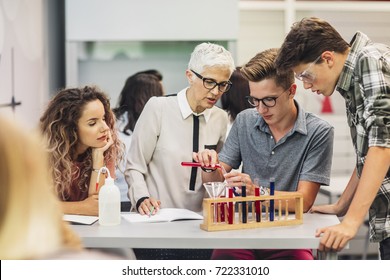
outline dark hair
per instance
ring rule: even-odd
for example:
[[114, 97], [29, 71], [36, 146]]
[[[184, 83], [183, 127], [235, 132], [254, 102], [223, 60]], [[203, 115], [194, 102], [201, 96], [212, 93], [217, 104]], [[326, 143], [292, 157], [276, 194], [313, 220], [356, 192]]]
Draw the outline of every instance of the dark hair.
[[278, 48], [272, 48], [261, 52], [257, 54], [246, 64], [241, 68], [241, 72], [246, 79], [253, 82], [258, 82], [267, 79], [274, 79], [276, 84], [277, 85], [282, 87], [287, 90], [295, 81], [293, 70], [283, 71], [278, 72], [275, 63], [275, 59], [278, 52]]
[[[332, 26], [327, 22], [321, 19], [314, 17], [304, 18], [300, 21], [293, 24], [290, 31], [287, 35], [279, 51], [278, 57], [275, 62], [278, 69], [282, 70], [291, 68], [303, 63], [308, 63], [313, 61], [325, 51], [333, 51], [339, 53], [344, 53], [350, 46]], [[317, 63], [321, 63], [322, 59], [319, 59]]]
[[154, 75], [161, 83], [163, 79], [163, 76], [161, 72], [155, 69], [150, 69], [146, 70], [138, 72], [135, 74], [134, 75], [143, 74], [147, 74]]
[[234, 121], [238, 113], [242, 112], [241, 111], [251, 107], [247, 101], [245, 97], [249, 95], [250, 93], [248, 80], [244, 78], [240, 70], [241, 67], [236, 67], [230, 79], [232, 85], [228, 92], [222, 95], [221, 100], [222, 108], [228, 112], [232, 121]]
[[128, 130], [133, 131], [136, 123], [146, 103], [151, 97], [156, 96], [163, 96], [163, 89], [161, 84], [157, 77], [151, 74], [142, 74], [136, 74], [131, 76], [127, 79], [119, 97], [118, 107], [113, 110], [117, 118], [120, 118], [123, 114], [127, 113], [128, 118], [128, 122], [125, 126], [123, 130], [124, 134], [129, 134]]

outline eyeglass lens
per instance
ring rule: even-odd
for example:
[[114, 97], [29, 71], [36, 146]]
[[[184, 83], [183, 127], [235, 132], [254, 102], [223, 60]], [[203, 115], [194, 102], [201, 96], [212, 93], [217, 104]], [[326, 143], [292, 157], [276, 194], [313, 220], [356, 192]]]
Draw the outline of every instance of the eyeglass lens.
[[249, 104], [255, 107], [259, 106], [259, 103], [262, 102], [264, 106], [269, 107], [273, 107], [275, 106], [277, 97], [268, 97], [261, 99], [256, 98], [251, 96], [248, 96], [247, 99]]
[[295, 74], [295, 76], [297, 79], [306, 83], [313, 83], [316, 77], [317, 76], [313, 73], [309, 71], [312, 66], [318, 62], [322, 55], [320, 55], [311, 63], [310, 64], [304, 71], [299, 74]]
[[211, 90], [218, 86], [218, 90], [221, 92], [225, 92], [229, 90], [232, 84], [228, 81], [226, 81], [218, 83], [214, 80], [209, 78], [206, 78], [196, 72], [192, 70], [191, 70], [197, 77], [203, 81], [203, 86], [207, 89]]
[[258, 107], [260, 102], [262, 102], [263, 105], [269, 108], [272, 107], [274, 107], [276, 105], [276, 101], [283, 93], [288, 92], [290, 91], [287, 89], [278, 96], [274, 97], [267, 97], [260, 99], [256, 98], [252, 96], [246, 96], [247, 99], [249, 104], [255, 107]]

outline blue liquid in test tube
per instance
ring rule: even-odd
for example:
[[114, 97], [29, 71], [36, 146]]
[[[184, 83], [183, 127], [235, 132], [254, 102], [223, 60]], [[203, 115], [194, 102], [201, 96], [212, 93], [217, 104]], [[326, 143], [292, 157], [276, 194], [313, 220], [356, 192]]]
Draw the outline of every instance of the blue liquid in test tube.
[[[274, 221], [274, 211], [275, 213], [274, 204], [274, 199], [271, 199], [270, 202], [270, 221]], [[270, 180], [270, 195], [273, 196], [274, 196], [275, 190], [275, 178], [271, 177]]]

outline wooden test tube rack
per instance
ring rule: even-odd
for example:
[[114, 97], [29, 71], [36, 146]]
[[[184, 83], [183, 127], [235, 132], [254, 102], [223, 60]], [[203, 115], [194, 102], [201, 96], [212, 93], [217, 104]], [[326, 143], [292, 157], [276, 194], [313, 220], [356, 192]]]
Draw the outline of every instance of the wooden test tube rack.
[[[291, 193], [293, 194], [269, 195], [226, 198], [205, 198], [203, 201], [203, 214], [204, 218], [203, 222], [200, 226], [200, 228], [206, 231], [216, 231], [229, 230], [244, 229], [262, 227], [287, 226], [292, 225], [298, 225], [303, 223], [303, 198], [302, 194], [296, 193]], [[252, 204], [252, 208], [255, 207], [255, 201], [260, 201], [262, 205], [266, 206], [264, 211], [260, 206], [260, 213], [261, 219], [258, 223], [256, 220], [255, 210], [251, 211], [252, 215], [248, 217], [246, 223], [241, 222], [240, 214], [233, 210], [233, 215], [231, 224], [228, 222], [229, 202], [233, 202], [233, 206], [238, 202], [240, 207], [242, 202], [246, 202], [247, 205]], [[276, 206], [284, 205], [280, 211], [278, 215], [274, 215], [275, 217], [274, 221], [269, 221], [269, 209], [268, 205], [270, 200], [274, 200]], [[287, 201], [295, 200], [295, 214], [289, 215]], [[220, 214], [220, 210], [223, 206], [225, 210], [224, 220], [221, 219]], [[288, 210], [282, 213], [281, 210]], [[219, 217], [214, 217], [215, 213]], [[215, 209], [217, 206], [217, 212]]]

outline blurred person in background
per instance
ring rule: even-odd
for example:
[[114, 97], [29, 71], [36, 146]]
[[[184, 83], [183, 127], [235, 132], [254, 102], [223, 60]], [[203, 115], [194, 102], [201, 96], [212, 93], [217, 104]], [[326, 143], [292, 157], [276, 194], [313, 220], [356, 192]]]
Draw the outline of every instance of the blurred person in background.
[[247, 79], [243, 77], [242, 73], [240, 71], [241, 67], [236, 67], [236, 68], [231, 77], [230, 80], [232, 83], [232, 85], [228, 92], [222, 95], [221, 100], [221, 106], [228, 114], [230, 119], [230, 123], [228, 127], [227, 136], [233, 123], [239, 113], [244, 110], [252, 107], [247, 101], [246, 96], [250, 95], [249, 83]]
[[130, 204], [128, 194], [128, 185], [123, 174], [126, 163], [126, 156], [129, 149], [134, 128], [137, 121], [147, 101], [154, 96], [163, 96], [163, 90], [162, 85], [156, 73], [147, 74], [148, 70], [134, 74], [127, 79], [124, 86], [119, 96], [119, 101], [117, 107], [112, 110], [114, 112], [117, 119], [117, 126], [119, 138], [125, 146], [125, 154], [123, 158], [124, 159], [116, 169], [116, 177], [115, 184], [120, 188], [121, 194], [122, 210], [129, 211], [130, 209]]

